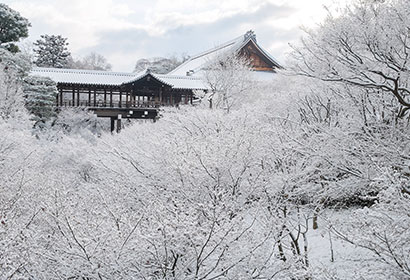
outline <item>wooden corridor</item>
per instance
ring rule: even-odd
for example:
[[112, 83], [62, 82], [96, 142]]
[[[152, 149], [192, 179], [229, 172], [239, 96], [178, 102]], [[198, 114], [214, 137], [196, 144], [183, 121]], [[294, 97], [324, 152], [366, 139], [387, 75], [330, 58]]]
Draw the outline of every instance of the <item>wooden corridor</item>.
[[159, 116], [159, 108], [165, 106], [176, 106], [193, 103], [194, 94], [192, 89], [175, 89], [149, 74], [136, 81], [132, 81], [129, 83], [118, 85], [59, 83], [57, 85], [58, 93], [56, 99], [56, 107], [83, 107], [93, 111], [98, 117], [111, 118], [111, 131], [117, 130], [119, 132], [121, 128], [121, 120], [125, 118], [128, 119], [151, 119], [155, 121]]

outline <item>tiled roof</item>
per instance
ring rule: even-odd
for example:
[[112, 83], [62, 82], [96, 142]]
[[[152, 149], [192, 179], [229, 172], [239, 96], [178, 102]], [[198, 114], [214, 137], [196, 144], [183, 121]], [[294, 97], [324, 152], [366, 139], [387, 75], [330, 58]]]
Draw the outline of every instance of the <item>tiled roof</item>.
[[252, 41], [263, 54], [275, 65], [279, 68], [282, 68], [278, 62], [256, 42], [255, 35], [253, 31], [249, 31], [244, 35], [242, 35], [234, 39], [217, 46], [211, 49], [196, 55], [192, 57], [188, 60], [169, 73], [169, 74], [174, 75], [188, 75], [187, 73], [194, 75], [199, 73], [208, 65], [214, 61], [217, 57], [226, 55], [232, 53], [236, 53], [244, 47], [248, 42]]
[[203, 90], [208, 89], [201, 78], [173, 75], [162, 75], [149, 72], [131, 73], [87, 70], [52, 68], [38, 68], [33, 69], [30, 74], [34, 76], [39, 76], [48, 77], [57, 83], [83, 84], [96, 85], [103, 85], [118, 86], [141, 79], [148, 75], [150, 75], [175, 89], [194, 89]]
[[39, 76], [49, 77], [54, 81], [58, 83], [86, 84], [97, 85], [119, 85], [135, 77], [136, 73], [110, 72], [106, 71], [86, 70], [73, 69], [51, 68], [42, 68], [38, 67], [33, 69], [30, 74], [32, 75]]
[[196, 77], [179, 76], [175, 75], [156, 75], [158, 78], [168, 84], [172, 85], [173, 88], [178, 89], [207, 89], [206, 83], [205, 83], [203, 79]]
[[214, 48], [193, 56], [188, 60], [169, 73], [169, 74], [174, 75], [187, 75], [188, 72], [195, 73], [204, 68], [207, 64], [212, 62], [215, 58], [219, 56], [233, 51], [233, 49], [237, 49], [243, 42], [243, 35], [232, 40], [218, 46]]

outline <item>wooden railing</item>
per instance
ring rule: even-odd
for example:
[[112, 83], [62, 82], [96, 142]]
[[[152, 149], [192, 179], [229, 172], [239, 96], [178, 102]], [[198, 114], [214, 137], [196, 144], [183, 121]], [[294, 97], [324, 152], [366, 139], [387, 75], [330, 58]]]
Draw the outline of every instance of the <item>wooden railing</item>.
[[109, 102], [97, 101], [99, 102], [79, 101], [80, 102], [69, 100], [64, 100], [57, 106], [62, 107], [76, 107], [109, 108], [157, 108], [161, 106], [165, 106], [168, 104], [160, 104], [159, 102], [151, 101], [139, 101], [141, 102], [136, 101], [122, 102]]

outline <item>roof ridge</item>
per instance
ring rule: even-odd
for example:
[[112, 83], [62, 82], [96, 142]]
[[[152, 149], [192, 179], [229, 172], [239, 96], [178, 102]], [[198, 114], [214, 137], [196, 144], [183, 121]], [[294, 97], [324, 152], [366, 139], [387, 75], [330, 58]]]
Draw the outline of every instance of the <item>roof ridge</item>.
[[[246, 34], [239, 36], [224, 43], [222, 43], [212, 48], [197, 54], [191, 57], [186, 61], [171, 71], [170, 72], [169, 74], [171, 74], [184, 66], [193, 60], [197, 59], [201, 57], [217, 51], [227, 47], [233, 46], [236, 44], [242, 43], [245, 41], [247, 41]], [[195, 69], [190, 69], [193, 70]]]
[[188, 60], [193, 59], [200, 57], [218, 50], [226, 47], [233, 44], [238, 43], [238, 40], [242, 38], [242, 39], [244, 38], [242, 34], [241, 36], [237, 37], [236, 38], [226, 42], [218, 45], [211, 49], [209, 49], [198, 54]]
[[34, 72], [46, 72], [63, 73], [67, 73], [86, 74], [101, 75], [120, 76], [136, 76], [136, 73], [120, 72], [107, 71], [99, 70], [79, 69], [61, 68], [52, 68], [40, 67], [36, 67], [31, 70]]
[[[232, 53], [234, 53], [241, 49], [244, 46], [250, 41], [253, 39], [249, 37], [248, 38], [244, 38], [244, 40], [240, 42], [236, 42], [230, 47], [233, 47], [236, 43], [237, 47], [236, 48], [231, 50]], [[202, 69], [200, 68], [209, 67], [207, 66], [213, 62], [211, 61], [207, 61], [206, 63], [197, 67], [193, 69], [191, 69], [194, 73], [200, 70]], [[213, 51], [209, 51], [209, 53], [207, 54], [218, 51], [220, 49], [222, 49], [222, 47], [218, 49], [214, 49]], [[226, 44], [225, 47], [229, 46], [229, 44]], [[225, 51], [226, 53], [229, 49]], [[198, 58], [201, 56], [197, 57]]]
[[200, 77], [188, 76], [178, 75], [162, 74], [153, 74], [158, 77], [162, 78], [166, 77], [164, 78], [179, 79], [186, 79], [197, 80], [201, 80], [201, 78]]

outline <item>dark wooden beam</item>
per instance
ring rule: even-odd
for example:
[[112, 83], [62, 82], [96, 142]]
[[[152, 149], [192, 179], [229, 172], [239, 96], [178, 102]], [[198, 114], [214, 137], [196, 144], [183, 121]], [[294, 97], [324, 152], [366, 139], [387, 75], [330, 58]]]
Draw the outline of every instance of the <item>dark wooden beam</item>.
[[96, 101], [97, 103], [96, 96], [96, 90], [94, 87], [94, 106], [95, 108], [97, 106]]
[[58, 91], [56, 95], [56, 106], [59, 106], [59, 99], [60, 91]]
[[110, 128], [112, 133], [115, 129], [115, 119], [117, 118], [113, 117], [110, 117]]
[[72, 101], [71, 106], [74, 106], [75, 104], [75, 89], [73, 86], [72, 91]]
[[77, 107], [81, 106], [80, 105], [80, 91], [77, 87]]
[[88, 92], [88, 106], [91, 106], [91, 89], [89, 89]]
[[113, 93], [111, 88], [110, 91], [110, 107], [113, 107]]
[[117, 131], [116, 129], [117, 133], [120, 133], [121, 129], [121, 122], [122, 116], [120, 113], [117, 118]]
[[152, 119], [157, 117], [158, 115], [158, 109], [156, 108], [113, 108], [105, 107], [107, 108], [100, 107], [96, 107], [94, 108], [89, 108], [99, 117], [108, 118], [112, 118], [117, 119], [118, 115], [122, 115], [122, 118], [137, 119]]
[[60, 88], [59, 92], [60, 96], [60, 106], [63, 106], [63, 99], [64, 95], [63, 94], [63, 90]]

